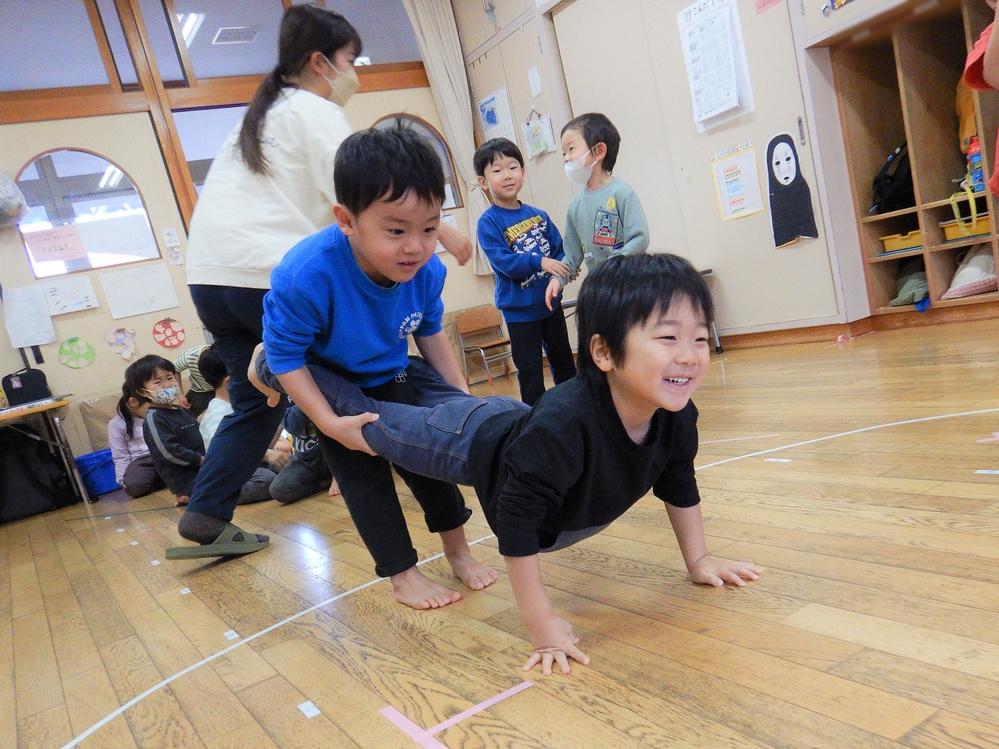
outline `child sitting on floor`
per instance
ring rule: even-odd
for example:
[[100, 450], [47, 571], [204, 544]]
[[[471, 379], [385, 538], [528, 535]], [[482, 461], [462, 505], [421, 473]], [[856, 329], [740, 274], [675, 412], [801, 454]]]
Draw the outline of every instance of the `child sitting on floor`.
[[143, 437], [143, 422], [149, 404], [141, 404], [125, 384], [123, 388], [123, 393], [118, 403], [116, 416], [108, 422], [108, 440], [115, 468], [115, 480], [131, 498], [139, 498], [165, 486], [156, 471], [153, 459]]
[[[578, 296], [579, 376], [548, 391], [532, 409], [510, 398], [476, 398], [456, 389], [432, 407], [421, 408], [372, 400], [326, 367], [311, 364], [308, 371], [336, 414], [345, 417], [343, 434], [409, 470], [456, 483], [473, 485], [505, 561], [520, 614], [535, 649], [524, 670], [540, 663], [546, 675], [556, 661], [564, 674], [570, 671], [567, 657], [588, 664], [569, 623], [556, 615], [543, 583], [538, 553], [560, 550], [600, 532], [651, 490], [664, 503], [692, 582], [717, 586], [755, 580], [762, 571], [754, 565], [710, 556], [706, 545], [693, 463], [697, 450], [697, 410], [691, 400], [709, 367], [708, 321], [712, 315], [712, 300], [702, 277], [687, 261], [670, 254], [610, 258], [587, 277]], [[258, 355], [250, 379], [277, 402], [278, 378], [269, 372], [265, 357]], [[428, 368], [415, 359], [407, 371], [420, 379]]]
[[[187, 504], [200, 467], [204, 461], [205, 449], [198, 423], [192, 413], [178, 404], [179, 386], [173, 363], [158, 355], [147, 355], [134, 362], [126, 369], [123, 395], [148, 408], [143, 423], [143, 436], [157, 472], [175, 498], [175, 507]], [[274, 474], [266, 477], [259, 470], [243, 488], [239, 503], [246, 504], [269, 499], [269, 486]]]

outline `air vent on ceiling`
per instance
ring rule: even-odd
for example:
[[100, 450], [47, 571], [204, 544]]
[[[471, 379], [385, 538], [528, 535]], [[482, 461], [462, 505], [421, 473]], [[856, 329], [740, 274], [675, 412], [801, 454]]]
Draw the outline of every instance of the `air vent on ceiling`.
[[211, 44], [230, 44], [249, 43], [254, 41], [260, 29], [260, 25], [251, 26], [223, 27], [219, 28]]

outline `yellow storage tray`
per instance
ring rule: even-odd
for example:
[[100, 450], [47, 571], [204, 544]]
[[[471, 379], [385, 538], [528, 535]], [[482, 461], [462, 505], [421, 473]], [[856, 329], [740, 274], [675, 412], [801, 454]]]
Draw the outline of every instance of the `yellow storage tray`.
[[978, 214], [977, 221], [972, 228], [970, 218], [962, 221], [963, 227], [959, 225], [957, 219], [939, 223], [940, 228], [944, 230], [945, 241], [957, 241], [988, 234], [992, 231], [990, 214]]
[[921, 231], [917, 229], [904, 234], [897, 234], [880, 237], [883, 247], [882, 254], [902, 251], [920, 249], [923, 245], [923, 235]]

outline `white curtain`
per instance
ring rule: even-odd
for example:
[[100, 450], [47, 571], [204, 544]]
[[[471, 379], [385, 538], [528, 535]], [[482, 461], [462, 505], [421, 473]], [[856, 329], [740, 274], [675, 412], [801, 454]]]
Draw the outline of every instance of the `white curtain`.
[[458, 32], [450, 0], [403, 0], [418, 41], [435, 103], [443, 122], [444, 136], [452, 152], [459, 175], [466, 187], [470, 239], [474, 248], [472, 265], [475, 275], [492, 275], [492, 270], [486, 257], [477, 242], [476, 227], [479, 216], [489, 207], [489, 202], [475, 181], [472, 163], [475, 145], [470, 94]]

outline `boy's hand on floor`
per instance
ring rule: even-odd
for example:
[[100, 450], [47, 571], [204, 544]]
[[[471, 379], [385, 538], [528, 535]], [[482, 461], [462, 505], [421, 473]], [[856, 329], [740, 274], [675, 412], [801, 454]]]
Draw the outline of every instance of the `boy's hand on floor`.
[[718, 587], [728, 582], [740, 587], [744, 586], [746, 580], [756, 580], [764, 570], [750, 563], [705, 556], [692, 565], [690, 571], [691, 580], [696, 583], [710, 585]]
[[367, 424], [378, 420], [379, 416], [375, 413], [364, 413], [354, 416], [337, 417], [333, 425], [326, 428], [321, 427], [316, 424], [326, 435], [339, 442], [349, 449], [366, 453], [370, 455], [378, 455], [369, 446], [362, 434], [362, 427]]
[[574, 635], [571, 623], [553, 614], [543, 621], [528, 627], [534, 647], [534, 652], [524, 665], [523, 670], [528, 672], [537, 664], [541, 663], [544, 675], [552, 675], [552, 664], [557, 662], [563, 674], [569, 674], [571, 670], [567, 658], [571, 658], [584, 665], [589, 665], [590, 659], [576, 645], [580, 639]]

